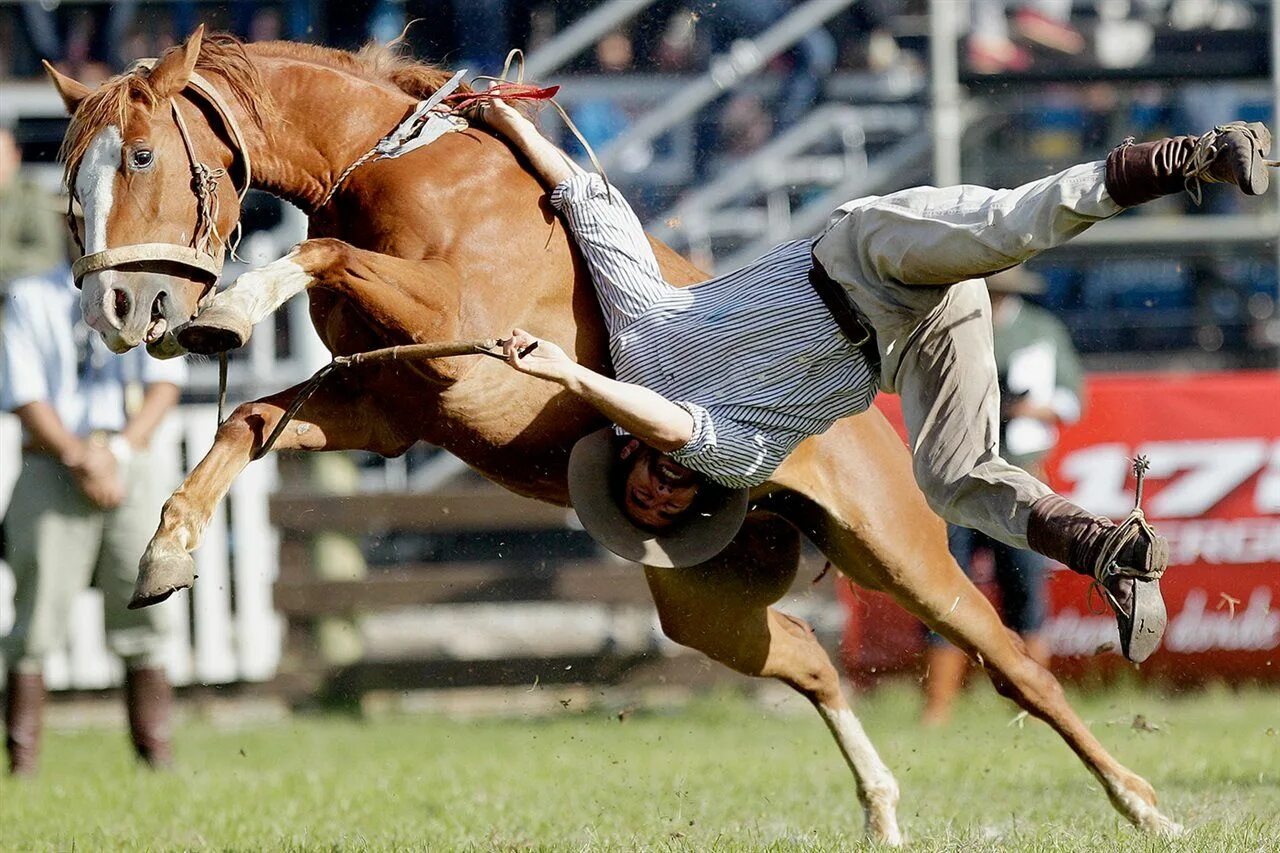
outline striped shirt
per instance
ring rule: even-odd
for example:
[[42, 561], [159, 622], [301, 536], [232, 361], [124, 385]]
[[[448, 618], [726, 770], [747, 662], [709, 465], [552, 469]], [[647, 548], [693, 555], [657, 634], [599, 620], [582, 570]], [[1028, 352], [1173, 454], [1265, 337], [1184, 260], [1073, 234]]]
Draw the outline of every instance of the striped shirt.
[[10, 285], [0, 323], [0, 410], [13, 411], [37, 400], [50, 403], [65, 428], [83, 439], [95, 430], [120, 431], [127, 423], [126, 403], [130, 384], [142, 387], [154, 383], [184, 384], [188, 371], [183, 359], [157, 360], [140, 348], [121, 355], [113, 354], [82, 318], [79, 292], [75, 287], [69, 266], [48, 273], [19, 279]]
[[803, 439], [826, 431], [837, 419], [867, 410], [878, 388], [861, 352], [849, 341], [807, 279], [811, 263], [811, 241], [795, 241], [780, 245], [745, 267], [687, 288], [676, 288], [663, 280], [653, 251], [636, 216], [615, 187], [608, 194], [603, 179], [597, 174], [578, 174], [562, 182], [552, 193], [551, 205], [562, 214], [588, 266], [609, 333], [610, 351], [617, 379], [654, 390], [688, 411], [694, 422], [692, 439], [671, 457], [727, 487], [750, 487], [764, 482]]

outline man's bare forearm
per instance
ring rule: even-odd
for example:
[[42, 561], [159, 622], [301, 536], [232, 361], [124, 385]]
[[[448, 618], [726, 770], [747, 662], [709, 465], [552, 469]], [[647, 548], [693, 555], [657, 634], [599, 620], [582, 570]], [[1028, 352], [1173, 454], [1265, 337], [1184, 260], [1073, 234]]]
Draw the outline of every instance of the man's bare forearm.
[[53, 456], [69, 466], [78, 465], [85, 452], [85, 442], [65, 427], [52, 404], [40, 399], [16, 408], [15, 414], [26, 430], [31, 445], [34, 449]]
[[552, 189], [564, 181], [582, 171], [565, 153], [542, 135], [532, 123], [527, 120], [523, 120], [502, 131], [511, 143], [524, 157], [529, 163], [534, 172], [547, 189]]
[[146, 388], [142, 404], [123, 429], [122, 434], [133, 448], [142, 449], [148, 445], [154, 431], [167, 413], [179, 402], [180, 390], [177, 385], [169, 382], [150, 383]]
[[686, 446], [693, 436], [694, 418], [684, 409], [657, 393], [641, 386], [612, 379], [575, 363], [559, 384], [592, 405], [624, 430], [660, 452], [672, 452]]

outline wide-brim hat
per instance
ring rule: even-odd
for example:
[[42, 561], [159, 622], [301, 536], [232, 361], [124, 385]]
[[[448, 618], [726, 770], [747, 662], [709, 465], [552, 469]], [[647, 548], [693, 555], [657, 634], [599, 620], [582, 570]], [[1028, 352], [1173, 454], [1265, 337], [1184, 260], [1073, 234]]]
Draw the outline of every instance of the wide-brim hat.
[[1033, 296], [1043, 294], [1046, 290], [1046, 283], [1043, 277], [1027, 270], [1019, 265], [1009, 269], [986, 277], [986, 283], [990, 292]]
[[638, 526], [627, 517], [611, 487], [613, 467], [619, 464], [615, 434], [612, 428], [604, 428], [579, 439], [572, 449], [568, 470], [569, 493], [575, 510], [583, 526], [593, 539], [618, 556], [650, 566], [662, 568], [681, 568], [700, 564], [720, 553], [738, 533], [746, 516], [748, 504], [748, 488], [734, 489], [705, 480], [700, 487], [695, 507], [670, 530], [656, 533]]

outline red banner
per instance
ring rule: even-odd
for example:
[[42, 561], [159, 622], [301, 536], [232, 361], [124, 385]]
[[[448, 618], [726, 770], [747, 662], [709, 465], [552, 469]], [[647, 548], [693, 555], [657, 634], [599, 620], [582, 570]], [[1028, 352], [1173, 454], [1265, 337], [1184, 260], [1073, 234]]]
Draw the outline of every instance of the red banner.
[[[1280, 678], [1280, 372], [1094, 376], [1088, 385], [1084, 420], [1066, 432], [1048, 462], [1050, 483], [1056, 490], [1090, 510], [1119, 520], [1133, 507], [1132, 457], [1141, 454], [1150, 458], [1143, 505], [1148, 518], [1171, 543], [1171, 564], [1161, 584], [1171, 617], [1162, 648], [1141, 669], [1145, 673], [1183, 681], [1210, 678]], [[1114, 620], [1105, 604], [1087, 601], [1088, 580], [1062, 568], [1050, 575], [1050, 614], [1044, 632], [1055, 654], [1055, 668], [1067, 674], [1119, 665]], [[845, 590], [850, 616], [845, 642], [845, 663], [853, 675], [861, 676], [913, 666], [923, 638], [914, 621], [882, 595]], [[884, 398], [880, 406], [898, 422], [896, 398]]]

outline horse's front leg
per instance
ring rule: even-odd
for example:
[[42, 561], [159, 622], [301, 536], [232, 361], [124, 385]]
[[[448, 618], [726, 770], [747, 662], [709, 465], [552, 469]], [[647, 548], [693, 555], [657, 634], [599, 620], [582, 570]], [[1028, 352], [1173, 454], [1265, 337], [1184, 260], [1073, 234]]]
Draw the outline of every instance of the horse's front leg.
[[[131, 609], [160, 602], [179, 589], [190, 587], [195, 579], [192, 552], [198, 546], [216, 507], [242, 469], [259, 454], [261, 448], [301, 389], [300, 385], [263, 399], [240, 405], [218, 429], [213, 446], [163, 507], [159, 527], [142, 556]], [[402, 452], [414, 441], [396, 429], [373, 398], [354, 391], [337, 375], [330, 375], [307, 401], [277, 439], [273, 450], [329, 450], [366, 449], [392, 456]]]
[[264, 320], [292, 297], [310, 288], [320, 288], [353, 300], [391, 343], [437, 340], [456, 319], [460, 290], [456, 273], [445, 261], [404, 259], [356, 248], [340, 240], [326, 238], [307, 240], [280, 259], [241, 275], [229, 288], [215, 295], [197, 316], [175, 331], [179, 344], [190, 353], [213, 354], [240, 347], [248, 341], [254, 325]]

